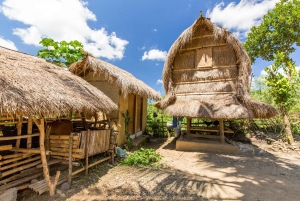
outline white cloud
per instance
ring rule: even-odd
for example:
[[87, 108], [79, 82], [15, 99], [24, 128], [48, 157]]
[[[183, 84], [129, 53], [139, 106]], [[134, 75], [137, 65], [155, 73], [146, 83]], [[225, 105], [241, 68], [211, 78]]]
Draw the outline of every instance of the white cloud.
[[267, 76], [267, 72], [264, 70], [262, 70], [260, 74], [262, 76]]
[[0, 37], [0, 46], [8, 48], [14, 50], [18, 50], [14, 43], [12, 41], [3, 39], [4, 38]]
[[158, 79], [156, 83], [157, 84], [162, 84], [164, 82], [160, 79]]
[[237, 4], [231, 1], [226, 7], [224, 2], [217, 4], [212, 10], [208, 10], [206, 15], [210, 18], [212, 22], [219, 24], [224, 27], [228, 29], [236, 30], [236, 34], [240, 35], [240, 37], [245, 37], [249, 31], [251, 27], [257, 25], [261, 22], [261, 18], [270, 10], [274, 8], [275, 4], [280, 0], [266, 0], [262, 1], [252, 0], [242, 0]]
[[143, 61], [148, 59], [149, 60], [154, 60], [165, 61], [167, 54], [167, 52], [166, 51], [162, 51], [157, 49], [152, 49], [152, 50], [144, 52], [144, 56], [143, 54], [142, 59]]
[[157, 63], [154, 65], [158, 66], [160, 64]]
[[157, 29], [153, 29], [154, 32], [157, 32]]
[[115, 32], [109, 34], [103, 27], [99, 29], [91, 29], [87, 23], [88, 20], [97, 21], [96, 16], [87, 7], [87, 3], [80, 0], [32, 0], [5, 0], [0, 6], [0, 10], [8, 19], [19, 21], [28, 27], [24, 28], [17, 28], [13, 29], [13, 33], [21, 38], [25, 44], [39, 46], [39, 41], [44, 37], [50, 37], [56, 41], [67, 40], [65, 41], [77, 40], [83, 43], [85, 49], [97, 57], [104, 57], [108, 59], [122, 59], [124, 55], [125, 47], [128, 43], [128, 41], [118, 38]]

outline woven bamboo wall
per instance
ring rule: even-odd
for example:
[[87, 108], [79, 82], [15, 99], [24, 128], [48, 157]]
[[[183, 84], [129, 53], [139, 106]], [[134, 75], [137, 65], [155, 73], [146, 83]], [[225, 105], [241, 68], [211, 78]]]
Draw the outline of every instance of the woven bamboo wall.
[[217, 93], [222, 92], [235, 93], [236, 89], [238, 70], [236, 63], [237, 59], [234, 50], [228, 45], [224, 39], [214, 37], [213, 32], [202, 26], [195, 31], [191, 41], [182, 48], [177, 54], [174, 60], [173, 66], [172, 77], [174, 85], [175, 94], [190, 93]]

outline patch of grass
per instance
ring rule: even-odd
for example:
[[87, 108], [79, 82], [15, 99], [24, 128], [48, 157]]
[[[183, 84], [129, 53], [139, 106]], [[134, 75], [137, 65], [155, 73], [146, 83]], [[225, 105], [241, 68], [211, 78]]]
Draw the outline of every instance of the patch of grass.
[[133, 152], [133, 153], [129, 155], [121, 161], [121, 165], [134, 166], [152, 166], [158, 163], [162, 158], [162, 156], [153, 149], [148, 149], [142, 148], [139, 150], [137, 150]]

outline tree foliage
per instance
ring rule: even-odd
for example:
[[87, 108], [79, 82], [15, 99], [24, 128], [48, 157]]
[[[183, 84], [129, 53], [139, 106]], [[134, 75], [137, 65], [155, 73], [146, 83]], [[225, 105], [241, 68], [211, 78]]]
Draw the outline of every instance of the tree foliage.
[[65, 67], [69, 67], [72, 63], [79, 61], [86, 53], [83, 49], [83, 44], [75, 40], [69, 42], [63, 41], [57, 42], [50, 38], [44, 38], [38, 43], [44, 46], [45, 48], [38, 51], [37, 56], [38, 56], [47, 60], [59, 66]]
[[282, 0], [276, 4], [274, 9], [270, 11], [264, 16], [261, 24], [252, 28], [244, 45], [253, 63], [258, 57], [268, 61], [274, 61], [273, 64], [265, 69], [268, 75], [266, 77], [266, 84], [269, 88], [270, 95], [273, 95], [275, 103], [276, 103], [282, 116], [285, 129], [286, 138], [289, 143], [293, 143], [293, 139], [288, 114], [291, 108], [295, 102], [297, 86], [299, 85], [299, 72], [297, 72], [295, 63], [290, 56], [296, 49], [295, 47], [300, 45], [300, 0]]

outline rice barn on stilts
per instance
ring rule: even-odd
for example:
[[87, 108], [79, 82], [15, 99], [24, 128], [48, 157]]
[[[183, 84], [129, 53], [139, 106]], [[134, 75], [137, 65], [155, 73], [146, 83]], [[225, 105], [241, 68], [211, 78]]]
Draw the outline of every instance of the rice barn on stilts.
[[148, 99], [161, 100], [161, 95], [153, 89], [140, 80], [135, 77], [130, 73], [118, 67], [89, 55], [86, 55], [82, 60], [75, 63], [70, 66], [69, 70], [75, 74], [83, 78], [88, 82], [105, 93], [109, 97], [118, 105], [118, 110], [106, 115], [111, 119], [115, 120], [120, 125], [113, 128], [118, 131], [118, 145], [121, 145], [127, 142], [125, 131], [125, 122], [122, 114], [128, 112], [131, 122], [128, 126], [128, 131], [132, 139], [136, 138], [142, 135], [146, 128], [147, 116], [147, 107]]
[[[194, 139], [190, 141], [194, 143], [197, 139], [210, 138], [219, 140], [224, 145], [224, 120], [264, 118], [270, 118], [275, 117], [278, 113], [274, 107], [251, 98], [249, 94], [249, 78], [251, 71], [251, 62], [243, 46], [236, 36], [224, 28], [212, 23], [209, 18], [203, 17], [201, 12], [201, 15], [190, 27], [185, 30], [173, 44], [168, 53], [165, 63], [162, 77], [165, 90], [166, 96], [163, 100], [155, 103], [156, 107], [166, 111], [169, 115], [187, 117], [187, 135], [186, 139]], [[191, 127], [191, 118], [199, 118], [212, 121], [219, 120], [219, 126], [213, 127]], [[182, 146], [184, 138], [180, 138], [176, 144], [176, 148], [184, 150], [193, 149], [197, 150], [206, 149], [214, 145], [203, 145], [203, 147], [191, 144]], [[207, 132], [214, 132], [220, 135], [200, 135]], [[223, 150], [220, 147], [212, 148], [214, 151]], [[232, 133], [228, 128], [225, 132]]]
[[[71, 176], [81, 171], [88, 172], [88, 168], [94, 164], [88, 164], [89, 150], [89, 146], [79, 147], [81, 142], [80, 135], [76, 136], [69, 130], [60, 135], [50, 132], [58, 128], [54, 126], [50, 127], [48, 122], [54, 119], [61, 118], [71, 119], [74, 112], [94, 112], [101, 111], [104, 113], [109, 113], [118, 108], [109, 98], [99, 90], [91, 85], [81, 78], [66, 70], [37, 57], [2, 47], [0, 47], [0, 161], [0, 194], [11, 188], [24, 189], [36, 185], [33, 189], [40, 193], [49, 190], [51, 196], [55, 194], [56, 185], [66, 181], [71, 182]], [[58, 162], [67, 162], [69, 169], [68, 175], [60, 175], [59, 171], [56, 172], [55, 178], [50, 179], [50, 171], [49, 166]], [[72, 163], [76, 160], [85, 158], [87, 162], [84, 167], [75, 172], [72, 172]], [[41, 182], [30, 184], [31, 179], [36, 179], [42, 176], [46, 179]], [[107, 147], [104, 151], [108, 151]]]

